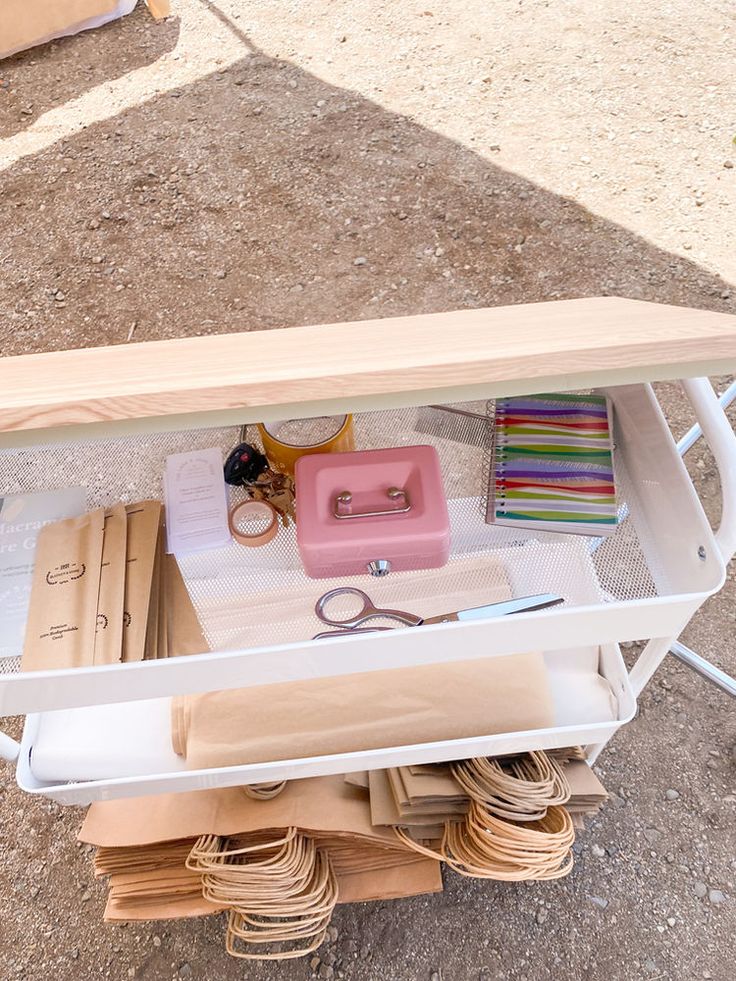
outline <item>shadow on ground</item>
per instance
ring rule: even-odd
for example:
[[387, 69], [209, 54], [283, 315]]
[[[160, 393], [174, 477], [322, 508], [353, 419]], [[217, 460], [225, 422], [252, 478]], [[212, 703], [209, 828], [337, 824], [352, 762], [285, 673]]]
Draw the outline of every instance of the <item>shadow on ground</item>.
[[[0, 139], [10, 137], [30, 126], [43, 112], [63, 106], [100, 84], [112, 81], [134, 70], [153, 63], [176, 46], [179, 35], [179, 19], [173, 17], [153, 25], [147, 11], [138, 11], [133, 15], [70, 38], [62, 38], [43, 46], [30, 49], [0, 61], [0, 78], [5, 84], [0, 90]], [[35, 66], [43, 62], [46, 88], [37, 89], [32, 85]], [[134, 47], [129, 40], [133, 33], [137, 35]], [[26, 83], [31, 83], [32, 92], [28, 90]]]
[[[232, 25], [243, 42], [244, 57], [233, 66], [97, 124], [0, 174], [0, 250], [5, 286], [0, 304], [3, 355], [125, 341], [132, 332], [136, 340], [256, 329], [588, 295], [613, 294], [702, 307], [727, 308], [727, 283], [584, 209], [478, 157], [475, 153], [353, 92], [331, 86], [294, 65], [264, 56]], [[176, 40], [176, 26], [145, 25], [134, 15], [93, 36], [98, 66], [114, 63], [122, 31], [139, 31], [142, 60], [167, 48]], [[18, 90], [33, 69], [22, 61], [16, 66]], [[69, 49], [60, 45], [42, 56], [69, 59]]]

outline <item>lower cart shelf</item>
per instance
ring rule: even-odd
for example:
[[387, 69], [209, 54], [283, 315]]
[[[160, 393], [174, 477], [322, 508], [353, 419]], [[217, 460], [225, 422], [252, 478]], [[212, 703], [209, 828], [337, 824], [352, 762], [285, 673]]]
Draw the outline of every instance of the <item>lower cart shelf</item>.
[[[95, 800], [239, 785], [395, 766], [603, 742], [635, 715], [636, 706], [621, 653], [616, 644], [601, 647], [575, 648], [544, 654], [545, 666], [552, 698], [555, 725], [549, 728], [486, 735], [428, 743], [377, 748], [364, 751], [201, 770], [187, 770], [184, 760], [172, 751], [170, 699], [166, 698], [30, 715], [27, 719], [17, 769], [18, 786], [29, 793], [46, 796], [65, 804], [86, 804]], [[268, 688], [263, 688], [263, 698], [268, 699]]]

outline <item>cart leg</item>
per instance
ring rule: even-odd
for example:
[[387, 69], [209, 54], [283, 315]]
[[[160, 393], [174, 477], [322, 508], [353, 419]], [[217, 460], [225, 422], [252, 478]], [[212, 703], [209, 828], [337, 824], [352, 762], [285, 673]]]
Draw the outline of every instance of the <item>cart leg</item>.
[[676, 638], [671, 637], [667, 638], [654, 638], [647, 643], [633, 667], [629, 675], [630, 682], [634, 695], [637, 699], [668, 653]]
[[[696, 423], [677, 443], [677, 447], [680, 454], [683, 457], [689, 450], [703, 435], [703, 430], [700, 424]], [[725, 410], [736, 398], [736, 380], [717, 398], [721, 408]]]
[[[629, 679], [634, 695], [637, 699], [669, 652], [671, 646], [676, 642], [676, 638], [668, 637], [666, 638], [654, 638], [648, 641], [629, 674]], [[604, 743], [592, 744], [585, 747], [586, 758], [590, 764], [594, 763], [607, 744], [608, 740]]]
[[736, 680], [678, 641], [674, 641], [670, 648], [670, 652], [679, 660], [707, 680], [731, 696], [736, 698]]

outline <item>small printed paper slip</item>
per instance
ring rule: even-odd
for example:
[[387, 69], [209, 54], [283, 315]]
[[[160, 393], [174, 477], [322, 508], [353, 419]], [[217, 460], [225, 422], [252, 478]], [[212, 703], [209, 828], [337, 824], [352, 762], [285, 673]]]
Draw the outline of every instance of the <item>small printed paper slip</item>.
[[493, 462], [489, 488], [487, 522], [530, 529], [601, 536], [611, 533], [618, 524], [610, 404], [603, 395], [548, 394], [501, 399], [496, 404]]
[[86, 508], [86, 490], [82, 487], [69, 487], [53, 490], [0, 496], [0, 608], [2, 612], [2, 629], [0, 633], [0, 657], [20, 656], [23, 650], [26, 620], [29, 604], [37, 537], [42, 527], [49, 523], [81, 515]]
[[228, 523], [227, 497], [224, 480], [222, 455], [219, 448], [212, 448], [167, 456], [164, 483], [168, 552], [177, 555], [184, 555], [192, 552], [223, 547], [231, 541]]

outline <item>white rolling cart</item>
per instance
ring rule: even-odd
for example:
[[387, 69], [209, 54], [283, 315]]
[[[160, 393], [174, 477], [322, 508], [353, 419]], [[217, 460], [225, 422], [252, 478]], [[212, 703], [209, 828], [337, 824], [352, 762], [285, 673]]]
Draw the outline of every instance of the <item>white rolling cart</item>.
[[[635, 715], [636, 698], [703, 601], [721, 588], [736, 542], [736, 439], [706, 375], [732, 374], [736, 368], [736, 316], [613, 298], [599, 298], [43, 354], [0, 360], [0, 494], [83, 484], [89, 507], [159, 495], [165, 455], [194, 447], [233, 446], [244, 423], [351, 411], [378, 445], [428, 441], [416, 427], [417, 407], [528, 393], [595, 389], [608, 395], [613, 405], [616, 470], [622, 521], [607, 540], [504, 530], [483, 522], [482, 446], [468, 448], [479, 464], [470, 494], [465, 473], [445, 473], [453, 531], [452, 569], [472, 558], [476, 569], [487, 558], [503, 564], [515, 595], [554, 591], [565, 597], [564, 606], [503, 619], [443, 624], [315, 642], [301, 621], [264, 624], [257, 641], [233, 645], [228, 639], [228, 619], [212, 598], [222, 592], [244, 604], [264, 592], [288, 600], [312, 589], [314, 601], [324, 590], [300, 571], [293, 534], [280, 534], [267, 562], [257, 555], [230, 564], [239, 547], [206, 563], [181, 566], [214, 650], [190, 657], [68, 670], [21, 672], [19, 656], [0, 660], [0, 715], [27, 715], [21, 744], [2, 735], [0, 754], [15, 764], [22, 789], [74, 805], [108, 798], [203, 788], [579, 744], [593, 761], [617, 729]], [[553, 728], [344, 754], [196, 771], [187, 770], [170, 748], [168, 704], [172, 695], [526, 652], [543, 651], [550, 676], [593, 659], [610, 690], [616, 708], [608, 718], [582, 717], [560, 708]], [[712, 531], [650, 384], [663, 379], [680, 379], [719, 469], [723, 501], [720, 527]], [[89, 706], [84, 724], [96, 724], [103, 756], [106, 737], [119, 745], [109, 773], [40, 780], [31, 761], [40, 726], [61, 722], [67, 743], [73, 745], [76, 713], [49, 717], [49, 713]], [[631, 672], [626, 671], [619, 644], [648, 641]], [[129, 745], [130, 765], [119, 747]]]

